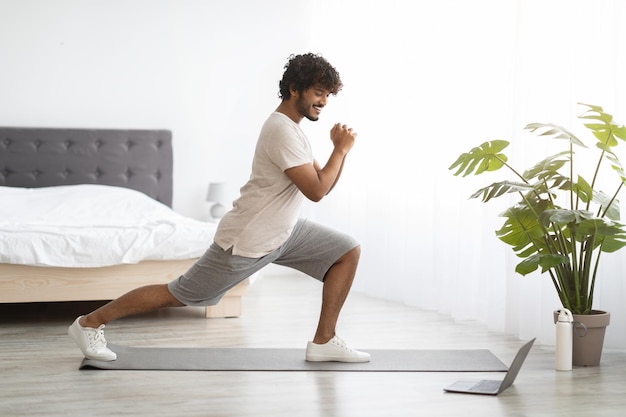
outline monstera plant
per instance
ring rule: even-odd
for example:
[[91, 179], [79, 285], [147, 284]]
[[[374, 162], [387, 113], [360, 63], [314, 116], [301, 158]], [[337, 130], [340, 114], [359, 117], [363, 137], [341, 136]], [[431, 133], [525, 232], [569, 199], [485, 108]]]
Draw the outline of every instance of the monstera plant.
[[[515, 192], [520, 199], [501, 214], [505, 222], [496, 233], [497, 237], [510, 246], [521, 260], [514, 269], [523, 276], [539, 269], [550, 276], [562, 305], [574, 314], [591, 314], [598, 268], [603, 253], [615, 252], [626, 245], [626, 234], [624, 225], [620, 223], [618, 194], [626, 182], [626, 174], [614, 150], [620, 140], [626, 140], [626, 127], [615, 123], [612, 116], [596, 105], [580, 104], [586, 108], [579, 118], [595, 139], [595, 146], [589, 147], [569, 130], [553, 124], [535, 123], [527, 125], [525, 129], [539, 137], [562, 140], [566, 146], [562, 152], [549, 156], [523, 172], [512, 167], [503, 151], [510, 143], [503, 140], [489, 141], [462, 154], [449, 168], [457, 176], [478, 175], [506, 168], [510, 174], [508, 179], [493, 183], [475, 192], [471, 197], [487, 201]], [[598, 189], [601, 182], [613, 188], [607, 193]], [[585, 162], [578, 165], [579, 158]]]

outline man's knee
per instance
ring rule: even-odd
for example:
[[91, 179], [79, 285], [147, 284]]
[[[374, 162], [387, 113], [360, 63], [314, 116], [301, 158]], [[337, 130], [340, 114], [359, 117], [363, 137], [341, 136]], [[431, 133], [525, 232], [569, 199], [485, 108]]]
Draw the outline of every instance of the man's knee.
[[163, 307], [182, 307], [186, 305], [183, 303], [174, 296], [170, 290], [168, 285], [166, 284], [165, 284], [161, 286], [162, 293], [163, 295]]
[[361, 250], [360, 246], [356, 246], [342, 256], [342, 257], [337, 260], [336, 264], [343, 263], [347, 263], [352, 264], [356, 267], [358, 264], [360, 258]]

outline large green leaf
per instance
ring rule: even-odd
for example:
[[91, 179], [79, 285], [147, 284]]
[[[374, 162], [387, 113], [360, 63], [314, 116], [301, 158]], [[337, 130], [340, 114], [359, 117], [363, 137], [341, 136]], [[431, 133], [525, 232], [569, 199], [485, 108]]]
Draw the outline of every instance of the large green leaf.
[[538, 123], [532, 123], [525, 126], [525, 129], [542, 136], [550, 137], [554, 139], [561, 139], [568, 140], [572, 144], [574, 144], [586, 148], [587, 146], [572, 133], [566, 129], [560, 126], [554, 124]]
[[584, 237], [587, 236], [594, 235], [594, 234], [600, 237], [613, 235], [617, 234], [622, 230], [618, 224], [605, 219], [599, 218], [588, 218], [582, 220], [577, 224], [575, 226], [577, 235]]
[[572, 185], [572, 190], [578, 197], [582, 202], [587, 203], [593, 199], [593, 188], [583, 177], [579, 175], [576, 183]]
[[599, 191], [593, 193], [593, 202], [601, 206], [604, 213], [604, 217], [614, 221], [619, 221], [621, 217], [620, 206], [619, 201], [607, 195], [603, 191]]
[[611, 236], [608, 236], [603, 239], [602, 246], [602, 251], [608, 253], [615, 252], [622, 248], [626, 246], [626, 233], [622, 233]]
[[617, 146], [617, 139], [626, 140], [626, 127], [623, 125], [618, 125], [613, 122], [613, 116], [605, 112], [602, 107], [598, 106], [580, 103], [588, 107], [587, 111], [578, 117], [581, 119], [595, 120], [601, 123], [586, 123], [584, 126], [590, 129], [599, 142], [611, 147]]
[[541, 223], [547, 226], [551, 223], [555, 223], [560, 225], [564, 225], [572, 223], [577, 224], [589, 219], [595, 219], [594, 215], [590, 212], [585, 210], [557, 209], [549, 209], [540, 214]]
[[617, 251], [626, 245], [626, 233], [623, 229], [623, 225], [603, 218], [591, 218], [583, 221], [576, 225], [575, 230], [577, 241], [583, 241], [588, 237], [594, 235], [596, 242], [593, 248], [594, 250], [601, 245], [601, 250], [608, 253]]
[[551, 209], [543, 212], [540, 217], [541, 222], [546, 226], [552, 223], [558, 227], [567, 226], [567, 229], [563, 229], [563, 236], [567, 239], [574, 239], [578, 242], [588, 242], [589, 237], [594, 237], [593, 246], [588, 249], [593, 251], [600, 246], [603, 252], [613, 252], [618, 250], [626, 245], [626, 233], [622, 224], [603, 218], [597, 217], [588, 211], [582, 210]]
[[501, 168], [508, 158], [500, 152], [509, 145], [509, 141], [499, 140], [492, 140], [494, 141], [485, 142], [479, 146], [472, 149], [470, 152], [461, 154], [453, 164], [447, 169], [451, 170], [457, 168], [457, 171], [453, 174], [457, 176], [462, 173], [464, 177], [470, 174], [478, 175], [486, 171], [495, 171]]
[[506, 210], [500, 215], [506, 218], [505, 222], [501, 228], [496, 231], [496, 236], [505, 243], [513, 247], [514, 252], [521, 252], [530, 247], [531, 252], [537, 251], [539, 247], [546, 246], [542, 239], [544, 230], [539, 223], [536, 214], [529, 207], [525, 206], [517, 205]]
[[559, 254], [545, 254], [537, 253], [526, 258], [516, 266], [515, 270], [522, 275], [526, 275], [536, 270], [540, 265], [542, 269], [542, 273], [550, 269], [563, 264], [569, 264], [570, 260], [567, 256]]
[[569, 161], [569, 152], [565, 151], [560, 153], [550, 156], [539, 162], [534, 166], [523, 173], [523, 177], [527, 180], [531, 180], [537, 178], [542, 180], [546, 179], [546, 180], [559, 175], [558, 171], [563, 165]]
[[495, 198], [507, 193], [514, 192], [525, 192], [533, 190], [533, 186], [527, 184], [509, 181], [503, 181], [501, 182], [494, 183], [486, 187], [480, 189], [470, 196], [470, 198], [476, 198], [480, 197], [483, 202], [486, 202], [493, 198]]

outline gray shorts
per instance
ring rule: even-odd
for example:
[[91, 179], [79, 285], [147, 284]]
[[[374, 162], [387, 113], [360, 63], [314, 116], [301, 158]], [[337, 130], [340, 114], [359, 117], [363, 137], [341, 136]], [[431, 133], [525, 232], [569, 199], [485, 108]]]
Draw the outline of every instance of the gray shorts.
[[295, 226], [288, 240], [280, 247], [271, 253], [260, 258], [250, 258], [232, 255], [232, 248], [225, 251], [214, 242], [200, 259], [184, 274], [168, 284], [169, 292], [182, 303], [189, 306], [205, 306], [217, 304], [226, 292], [267, 265], [272, 263], [296, 269], [317, 279], [323, 281], [327, 271], [340, 257], [359, 245], [355, 239], [348, 235], [304, 219], [300, 219]]

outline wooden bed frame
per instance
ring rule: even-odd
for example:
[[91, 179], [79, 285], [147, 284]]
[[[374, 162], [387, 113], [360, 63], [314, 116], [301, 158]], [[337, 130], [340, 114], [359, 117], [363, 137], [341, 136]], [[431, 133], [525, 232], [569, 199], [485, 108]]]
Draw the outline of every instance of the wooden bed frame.
[[[140, 191], [171, 207], [173, 191], [172, 174], [173, 170], [172, 135], [168, 130], [72, 129], [34, 128], [0, 128], [0, 186], [23, 187], [31, 188], [60, 185], [87, 184], [98, 184], [120, 186]], [[43, 267], [0, 263], [0, 303], [111, 300], [139, 286], [168, 282], [185, 272], [197, 259], [152, 261], [96, 268]], [[246, 292], [247, 280], [228, 291], [218, 305], [206, 307], [206, 317], [236, 317], [241, 315], [241, 299]]]

